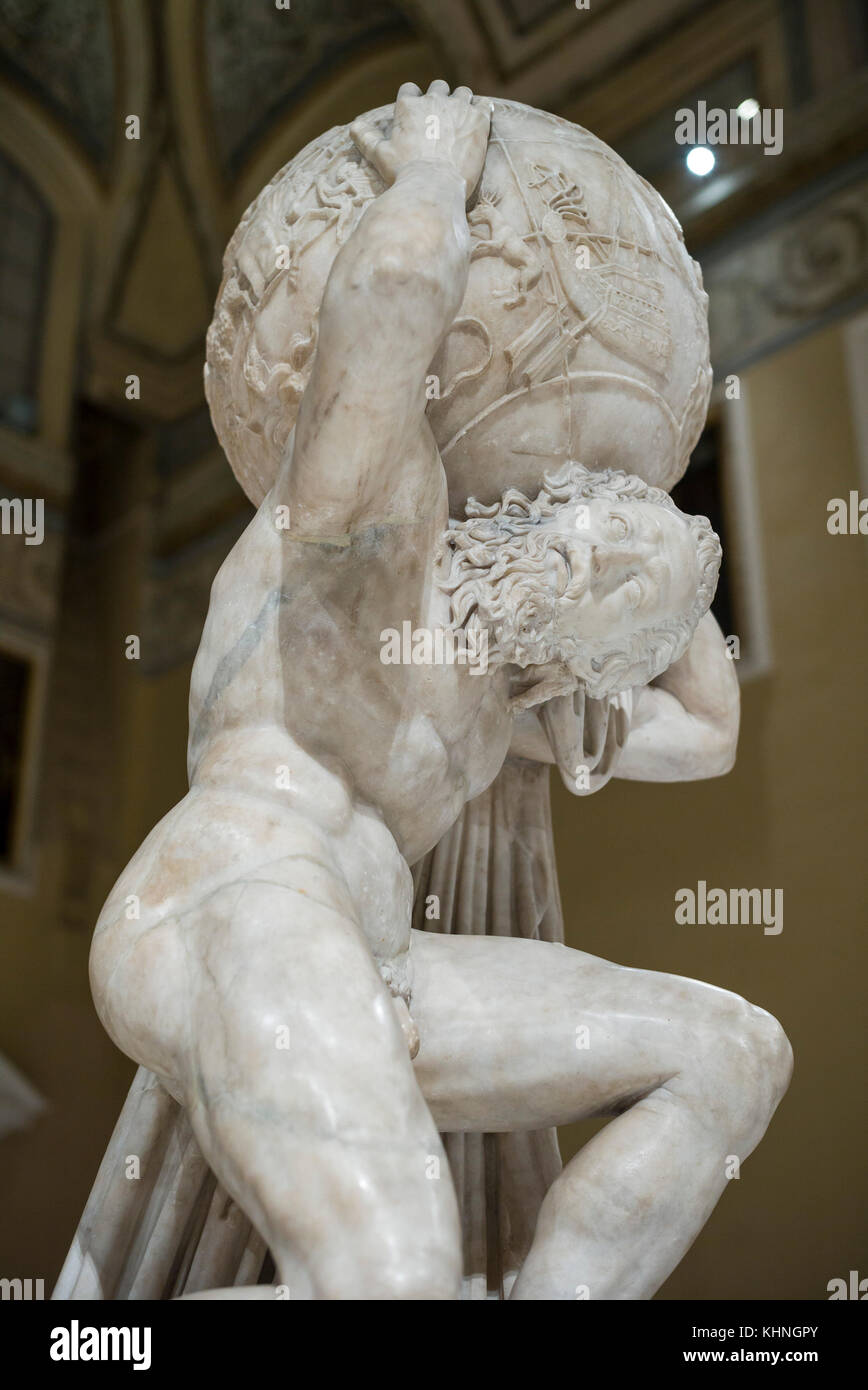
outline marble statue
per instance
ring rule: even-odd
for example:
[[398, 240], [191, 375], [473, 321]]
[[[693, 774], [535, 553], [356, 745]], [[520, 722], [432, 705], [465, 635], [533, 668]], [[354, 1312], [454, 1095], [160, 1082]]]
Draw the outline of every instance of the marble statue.
[[[551, 764], [578, 795], [598, 791], [611, 776], [660, 781], [719, 776], [733, 765], [739, 689], [711, 612], [721, 548], [706, 519], [683, 515], [669, 497], [702, 427], [710, 388], [705, 295], [674, 218], [653, 190], [589, 133], [547, 114], [436, 82], [313, 142], [257, 198], [231, 241], [209, 341], [206, 389], [221, 445], [258, 512], [217, 575], [190, 689], [189, 793], [155, 828], [117, 881], [97, 924], [90, 961], [94, 1000], [109, 1035], [142, 1069], [134, 1106], [111, 1149], [56, 1296], [146, 1296], [148, 1268], [213, 1239], [212, 1206], [235, 1213], [232, 1266], [204, 1254], [198, 1278], [167, 1285], [163, 1295], [452, 1300], [481, 1268], [488, 1290], [517, 1299], [650, 1299], [696, 1237], [727, 1183], [727, 1161], [756, 1147], [788, 1083], [792, 1053], [771, 1015], [712, 985], [610, 964], [561, 944], [546, 783]], [[174, 1172], [213, 1175], [196, 1222], [179, 1177], [151, 1191], [148, 1232], [122, 1279], [97, 1227], [123, 1217], [115, 1170], [134, 1129], [162, 1134], [183, 1115]], [[593, 1115], [613, 1118], [560, 1172], [552, 1127]], [[481, 1204], [489, 1209], [483, 1261], [467, 1241]], [[177, 1230], [158, 1225], [173, 1193], [182, 1215]]]

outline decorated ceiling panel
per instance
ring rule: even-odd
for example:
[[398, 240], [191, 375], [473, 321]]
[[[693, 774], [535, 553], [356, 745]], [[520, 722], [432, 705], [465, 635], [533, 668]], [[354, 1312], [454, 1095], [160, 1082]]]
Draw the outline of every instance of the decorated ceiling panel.
[[348, 57], [358, 58], [366, 48], [413, 34], [413, 28], [401, 9], [385, 0], [291, 0], [291, 9], [279, 9], [273, 4], [238, 5], [237, 0], [208, 0], [204, 8], [204, 48], [216, 143], [224, 170], [235, 175], [253, 146], [282, 111], [299, 100], [321, 79]]
[[5, 0], [0, 8], [0, 69], [40, 98], [69, 129], [98, 164], [105, 165], [110, 158], [114, 131], [115, 72], [110, 8], [104, 0]]

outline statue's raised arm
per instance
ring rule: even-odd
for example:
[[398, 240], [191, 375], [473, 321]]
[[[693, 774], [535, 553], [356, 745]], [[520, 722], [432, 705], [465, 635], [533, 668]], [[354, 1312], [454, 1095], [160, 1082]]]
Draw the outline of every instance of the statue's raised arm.
[[442, 466], [426, 415], [425, 377], [431, 362], [453, 322], [465, 292], [472, 248], [464, 207], [481, 173], [489, 130], [489, 108], [472, 100], [466, 87], [449, 96], [447, 84], [436, 81], [424, 96], [414, 84], [405, 84], [397, 96], [391, 132], [384, 137], [373, 122], [362, 119], [351, 128], [356, 143], [388, 186], [370, 205], [334, 260], [320, 308], [318, 347], [299, 411], [285, 491], [295, 529], [305, 534], [339, 535], [391, 517], [414, 518], [444, 504]]

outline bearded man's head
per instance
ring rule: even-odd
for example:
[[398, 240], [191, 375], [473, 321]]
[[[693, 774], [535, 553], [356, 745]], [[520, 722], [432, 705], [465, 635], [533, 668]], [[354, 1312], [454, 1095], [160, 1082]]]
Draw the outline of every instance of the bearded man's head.
[[715, 592], [721, 556], [720, 543], [706, 518], [682, 513], [666, 493], [616, 469], [595, 473], [574, 462], [545, 477], [544, 486], [533, 500], [512, 488], [490, 507], [469, 500], [464, 521], [451, 524], [444, 538], [438, 580], [451, 599], [453, 622], [466, 630], [485, 629], [489, 635], [489, 660], [525, 667], [565, 666], [591, 697], [601, 698], [653, 680], [684, 653]]

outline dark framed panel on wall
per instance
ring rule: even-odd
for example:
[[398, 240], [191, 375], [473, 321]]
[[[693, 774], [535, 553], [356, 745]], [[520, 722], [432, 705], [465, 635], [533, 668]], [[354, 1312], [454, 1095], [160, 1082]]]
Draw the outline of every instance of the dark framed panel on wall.
[[7, 890], [27, 893], [32, 890], [35, 854], [33, 834], [35, 801], [42, 739], [48, 647], [38, 639], [21, 634], [10, 625], [0, 622], [0, 886]]

